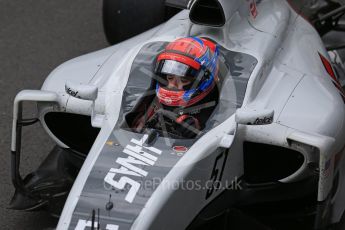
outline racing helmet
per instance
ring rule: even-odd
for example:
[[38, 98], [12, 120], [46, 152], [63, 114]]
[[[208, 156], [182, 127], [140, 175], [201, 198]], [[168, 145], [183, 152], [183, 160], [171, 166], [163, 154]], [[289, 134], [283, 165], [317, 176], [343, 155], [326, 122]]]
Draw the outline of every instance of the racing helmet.
[[[196, 104], [202, 100], [215, 88], [218, 71], [218, 62], [219, 50], [217, 44], [204, 38], [192, 37], [188, 37], [186, 38], [180, 38], [168, 44], [162, 52], [157, 55], [154, 71], [157, 77], [155, 89], [158, 100], [163, 105], [170, 107], [188, 107]], [[189, 79], [190, 84], [183, 86], [183, 89], [172, 88], [168, 88], [168, 83], [167, 79], [168, 75], [182, 78]]]

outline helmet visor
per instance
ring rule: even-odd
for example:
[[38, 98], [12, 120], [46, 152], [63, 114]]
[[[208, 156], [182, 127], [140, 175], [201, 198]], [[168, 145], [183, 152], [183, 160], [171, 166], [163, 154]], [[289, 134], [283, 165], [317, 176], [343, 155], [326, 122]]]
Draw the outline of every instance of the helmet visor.
[[171, 60], [165, 60], [163, 64], [160, 72], [163, 74], [170, 75], [180, 76], [182, 77], [186, 76], [187, 72], [190, 67], [188, 65], [178, 62]]
[[180, 62], [173, 60], [161, 60], [156, 67], [155, 71], [156, 73], [157, 74], [161, 76], [168, 75], [172, 75], [182, 77], [196, 77], [199, 71], [190, 66]]

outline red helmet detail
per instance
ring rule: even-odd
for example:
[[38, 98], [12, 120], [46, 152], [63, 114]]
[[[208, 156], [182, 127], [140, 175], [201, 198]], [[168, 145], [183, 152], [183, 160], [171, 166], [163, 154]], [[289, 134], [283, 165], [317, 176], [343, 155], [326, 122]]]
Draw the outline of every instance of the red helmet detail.
[[[197, 103], [206, 97], [212, 90], [214, 88], [217, 77], [218, 69], [218, 58], [219, 52], [217, 44], [206, 39], [195, 37], [190, 37], [186, 38], [180, 38], [170, 43], [165, 47], [164, 51], [158, 54], [156, 61], [155, 72], [163, 81], [157, 81], [156, 92], [159, 102], [167, 106], [178, 107], [182, 106], [187, 107]], [[183, 90], [172, 89], [167, 86], [168, 82], [166, 78], [168, 75], [172, 76], [187, 77], [192, 80], [192, 83], [184, 86]]]
[[180, 52], [190, 56], [192, 57], [196, 57], [198, 58], [205, 54], [207, 47], [201, 44], [196, 40], [190, 37], [186, 38], [182, 38], [178, 39], [175, 41], [168, 44], [165, 50], [168, 51], [172, 50], [173, 51], [180, 51]]
[[182, 63], [192, 67], [197, 70], [199, 70], [201, 64], [194, 60], [201, 57], [206, 53], [208, 47], [214, 52], [216, 45], [213, 43], [204, 39], [200, 39], [204, 42], [206, 41], [205, 45], [200, 44], [199, 42], [192, 38], [180, 38], [175, 41], [170, 43], [166, 46], [165, 51], [158, 56], [157, 60], [158, 62], [165, 59], [170, 60], [174, 60]]
[[186, 103], [183, 99], [183, 97], [184, 91], [174, 91], [166, 89], [162, 87], [160, 87], [157, 93], [157, 97], [158, 97], [160, 103], [170, 106], [181, 106], [186, 105]]
[[185, 93], [185, 91], [176, 91], [171, 90], [161, 87], [159, 87], [157, 94], [160, 103], [168, 106], [175, 107], [187, 107], [195, 104], [204, 98], [211, 92], [215, 85], [215, 83], [213, 83], [209, 88], [198, 95], [194, 97], [187, 101], [185, 101], [183, 97]]

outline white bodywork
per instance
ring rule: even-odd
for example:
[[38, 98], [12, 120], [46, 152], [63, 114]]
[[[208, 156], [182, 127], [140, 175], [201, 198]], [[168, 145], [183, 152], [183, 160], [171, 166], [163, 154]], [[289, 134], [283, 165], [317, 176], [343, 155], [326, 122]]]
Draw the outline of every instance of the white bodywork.
[[[170, 172], [166, 177], [165, 181], [176, 181], [190, 177], [190, 169], [208, 157], [210, 162], [214, 162], [214, 156], [207, 155], [219, 147], [229, 146], [238, 157], [226, 166], [225, 175], [235, 176], [243, 174], [240, 169], [243, 164], [241, 144], [244, 140], [281, 146], [299, 151], [305, 156], [304, 166], [315, 161], [319, 164], [320, 175], [318, 197], [318, 201], [324, 201], [329, 194], [332, 186], [335, 161], [335, 155], [344, 151], [345, 129], [345, 108], [341, 96], [334, 86], [321, 61], [318, 53], [330, 59], [318, 34], [310, 24], [294, 12], [287, 2], [282, 0], [265, 0], [257, 2], [255, 14], [251, 8], [252, 0], [241, 1], [220, 1], [226, 9], [233, 9], [226, 14], [226, 23], [223, 27], [215, 28], [192, 24], [189, 19], [189, 10], [184, 10], [169, 21], [145, 33], [114, 46], [74, 59], [63, 64], [51, 73], [42, 87], [42, 91], [55, 92], [53, 103], [39, 103], [39, 112], [41, 119], [48, 111], [60, 111], [79, 114], [92, 115], [92, 126], [102, 128], [73, 186], [60, 219], [57, 229], [67, 229], [72, 215], [87, 178], [100, 152], [118, 119], [123, 90], [126, 85], [131, 65], [134, 58], [144, 44], [153, 41], [171, 41], [182, 36], [200, 36], [209, 37], [227, 49], [252, 55], [259, 61], [250, 78], [242, 108], [253, 110], [275, 111], [272, 124], [253, 126], [236, 124], [234, 115], [199, 139]], [[131, 229], [184, 229], [200, 210], [213, 199], [204, 200], [204, 194], [198, 191], [191, 191], [187, 193], [181, 193], [165, 186], [159, 186], [143, 209]], [[94, 102], [73, 97], [66, 93], [65, 88], [66, 82], [89, 85], [98, 89], [98, 95]], [[342, 188], [333, 198], [335, 212], [331, 222], [337, 222], [341, 217], [345, 201], [341, 196], [345, 186], [341, 186]], [[286, 183], [301, 180], [309, 174], [305, 166], [292, 175], [280, 181]], [[199, 206], [185, 206], [182, 215], [175, 212], [180, 209], [181, 195]], [[199, 172], [200, 178], [208, 179], [212, 165]], [[68, 147], [54, 137], [46, 126], [48, 132], [61, 147]], [[344, 177], [344, 163], [342, 163], [340, 173]], [[178, 216], [179, 221], [174, 222], [172, 216]], [[215, 197], [222, 191], [218, 191], [211, 195]], [[325, 164], [330, 160], [331, 166]], [[168, 223], [169, 215], [172, 221]]]

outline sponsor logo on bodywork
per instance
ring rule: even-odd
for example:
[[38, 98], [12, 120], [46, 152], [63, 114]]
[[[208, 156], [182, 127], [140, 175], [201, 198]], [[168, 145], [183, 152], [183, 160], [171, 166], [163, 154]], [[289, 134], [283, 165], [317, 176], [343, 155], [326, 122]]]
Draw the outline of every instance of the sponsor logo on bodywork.
[[345, 93], [335, 73], [331, 64], [326, 57], [324, 57], [320, 52], [319, 55], [321, 59], [321, 60], [325, 69], [331, 78], [332, 82], [337, 89], [341, 96], [345, 104]]
[[254, 121], [253, 125], [260, 125], [271, 124], [273, 121], [273, 117], [266, 117], [262, 118], [258, 118]]
[[188, 150], [188, 148], [184, 146], [174, 146], [173, 148], [174, 152], [179, 153], [186, 153]]
[[65, 87], [65, 91], [70, 95], [74, 97], [79, 97], [77, 96], [79, 92], [77, 91], [75, 91], [70, 88], [66, 86]]
[[[117, 157], [116, 162], [121, 166], [118, 168], [110, 168], [103, 181], [115, 188], [120, 190], [124, 189], [126, 185], [131, 186], [125, 198], [126, 202], [132, 203], [136, 195], [139, 190], [141, 185], [139, 181], [127, 176], [133, 176], [139, 179], [147, 176], [149, 172], [137, 166], [153, 166], [156, 162], [158, 158], [157, 155], [161, 155], [162, 151], [156, 148], [144, 146], [144, 144], [147, 138], [147, 134], [140, 140], [133, 139], [132, 138], [130, 142], [135, 145], [128, 144], [123, 150], [122, 153], [126, 154], [127, 157]], [[118, 175], [121, 177], [117, 180], [113, 179]]]

